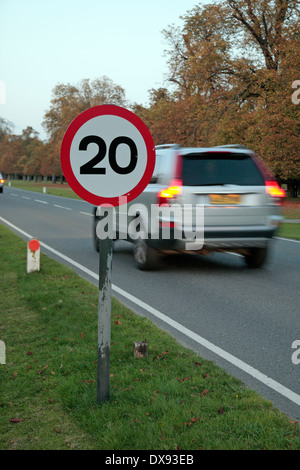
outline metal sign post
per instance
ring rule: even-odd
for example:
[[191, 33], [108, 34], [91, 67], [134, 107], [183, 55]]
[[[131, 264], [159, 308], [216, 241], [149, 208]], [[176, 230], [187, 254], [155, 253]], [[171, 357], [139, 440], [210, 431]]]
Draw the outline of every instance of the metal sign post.
[[[115, 206], [127, 203], [135, 199], [145, 188], [149, 183], [153, 173], [155, 164], [155, 149], [152, 137], [148, 129], [141, 119], [129, 110], [113, 105], [103, 105], [90, 108], [77, 116], [70, 124], [64, 136], [61, 147], [61, 163], [63, 172], [68, 183], [77, 195], [94, 206], [103, 206], [110, 217]], [[106, 238], [99, 240], [99, 295], [98, 318], [98, 354], [97, 377], [97, 401], [101, 403], [109, 399], [110, 366], [111, 306], [111, 280], [113, 241], [108, 233]]]
[[98, 349], [97, 372], [97, 402], [103, 402], [109, 398], [110, 390], [110, 352], [111, 330], [111, 276], [112, 268], [113, 246], [113, 240], [109, 238], [106, 238], [99, 243], [100, 247], [99, 252], [99, 293], [98, 316]]

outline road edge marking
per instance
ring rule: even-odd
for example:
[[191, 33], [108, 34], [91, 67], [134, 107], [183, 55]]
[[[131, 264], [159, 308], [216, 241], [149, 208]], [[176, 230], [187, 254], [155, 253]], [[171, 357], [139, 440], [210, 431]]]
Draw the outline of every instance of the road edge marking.
[[276, 239], [284, 241], [288, 241], [298, 243], [300, 243], [300, 241], [295, 239], [280, 237], [273, 237]]

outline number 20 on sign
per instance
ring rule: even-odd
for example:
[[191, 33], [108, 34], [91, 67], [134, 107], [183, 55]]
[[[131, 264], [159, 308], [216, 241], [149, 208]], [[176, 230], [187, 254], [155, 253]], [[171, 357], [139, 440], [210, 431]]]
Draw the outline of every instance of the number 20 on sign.
[[[154, 170], [155, 162], [155, 152], [153, 139], [148, 129], [141, 119], [127, 109], [112, 105], [103, 105], [88, 109], [76, 117], [69, 126], [64, 136], [61, 147], [61, 163], [63, 172], [68, 183], [77, 195], [94, 206], [104, 206], [108, 211], [121, 203], [127, 203], [135, 199], [145, 188], [150, 181]], [[98, 317], [98, 340], [97, 401], [102, 402], [109, 399], [110, 356], [111, 296], [112, 239], [99, 240], [99, 294]]]

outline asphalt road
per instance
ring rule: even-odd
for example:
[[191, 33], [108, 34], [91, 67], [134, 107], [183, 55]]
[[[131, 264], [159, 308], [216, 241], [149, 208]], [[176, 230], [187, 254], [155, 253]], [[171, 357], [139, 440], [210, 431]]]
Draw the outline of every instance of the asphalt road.
[[[204, 256], [173, 256], [164, 260], [162, 269], [151, 272], [142, 272], [136, 269], [132, 254], [132, 244], [119, 240], [115, 247], [112, 272], [113, 294], [139, 314], [146, 315], [162, 328], [168, 331], [185, 345], [193, 349], [203, 357], [213, 361], [270, 400], [293, 420], [300, 420], [300, 364], [293, 363], [292, 356], [296, 351], [292, 346], [293, 342], [300, 339], [300, 242], [275, 238], [272, 244], [272, 253], [266, 267], [254, 271], [245, 266], [242, 257], [228, 253]], [[82, 276], [97, 284], [98, 256], [93, 247], [92, 230], [92, 206], [84, 201], [53, 196], [5, 187], [4, 193], [0, 195], [0, 223], [14, 225], [13, 230], [19, 233], [17, 228], [30, 235], [37, 238], [43, 243], [42, 251], [61, 262], [71, 266]], [[70, 259], [62, 258], [53, 249]], [[79, 263], [75, 267], [73, 261]]]

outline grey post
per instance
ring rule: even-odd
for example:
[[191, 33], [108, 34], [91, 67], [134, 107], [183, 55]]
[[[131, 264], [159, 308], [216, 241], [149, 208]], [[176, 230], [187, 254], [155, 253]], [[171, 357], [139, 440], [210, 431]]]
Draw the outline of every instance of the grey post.
[[103, 402], [109, 399], [110, 387], [110, 350], [111, 328], [111, 276], [112, 266], [113, 244], [113, 240], [107, 237], [108, 238], [99, 241], [99, 294], [98, 317], [98, 350], [97, 373], [97, 402]]

